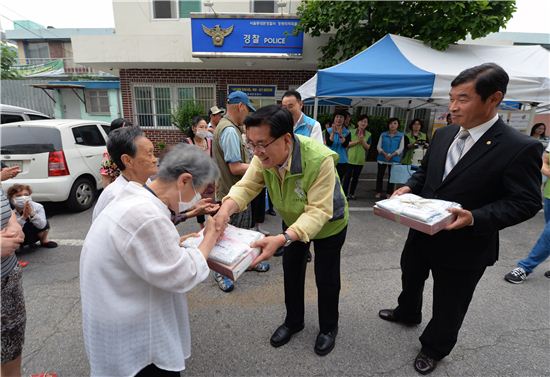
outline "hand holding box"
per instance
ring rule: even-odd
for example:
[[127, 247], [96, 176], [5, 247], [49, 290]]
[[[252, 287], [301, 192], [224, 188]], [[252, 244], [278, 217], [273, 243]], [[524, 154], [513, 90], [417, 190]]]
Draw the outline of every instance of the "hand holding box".
[[454, 221], [456, 216], [449, 212], [448, 209], [453, 208], [461, 208], [460, 204], [453, 202], [435, 199], [426, 199], [413, 194], [404, 194], [376, 202], [374, 208], [374, 214], [408, 226], [416, 230], [432, 235], [443, 229]]
[[[221, 274], [234, 281], [248, 269], [252, 262], [260, 253], [260, 248], [251, 248], [250, 244], [255, 241], [264, 237], [262, 233], [246, 229], [239, 228], [228, 224], [222, 237], [216, 244], [210, 253], [207, 262], [211, 269]], [[197, 247], [202, 242], [203, 236], [203, 231], [200, 231], [198, 237], [191, 237], [184, 240], [181, 246], [188, 247]]]

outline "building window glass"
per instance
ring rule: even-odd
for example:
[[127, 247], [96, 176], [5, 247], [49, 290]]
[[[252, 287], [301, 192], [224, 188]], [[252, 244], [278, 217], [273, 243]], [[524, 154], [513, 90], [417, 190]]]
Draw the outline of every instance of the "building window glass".
[[275, 6], [276, 1], [272, 0], [253, 0], [253, 12], [256, 13], [273, 13], [276, 11]]
[[50, 56], [48, 43], [28, 43], [25, 47], [25, 55], [27, 60], [27, 64], [40, 64], [48, 62], [50, 60]]
[[189, 18], [191, 12], [201, 12], [201, 1], [191, 0], [179, 0], [179, 17], [182, 18]]
[[110, 107], [108, 91], [106, 90], [86, 90], [86, 100], [87, 112], [91, 114], [100, 115], [110, 115]]
[[166, 87], [154, 87], [155, 105], [155, 110], [157, 121], [157, 126], [171, 126], [171, 103], [170, 88]]
[[153, 110], [152, 91], [152, 87], [135, 87], [135, 100], [136, 116], [137, 124], [141, 126], [154, 126], [154, 119], [155, 119]]
[[170, 19], [177, 18], [177, 0], [153, 0], [153, 18], [158, 19]]
[[164, 85], [160, 86], [154, 85], [148, 86], [134, 86], [135, 121], [138, 125], [144, 127], [162, 127], [171, 126], [171, 115], [176, 107], [188, 101], [194, 101], [202, 107], [206, 115], [209, 108], [216, 103], [215, 94], [215, 90], [213, 86], [199, 86], [175, 84], [168, 87]]

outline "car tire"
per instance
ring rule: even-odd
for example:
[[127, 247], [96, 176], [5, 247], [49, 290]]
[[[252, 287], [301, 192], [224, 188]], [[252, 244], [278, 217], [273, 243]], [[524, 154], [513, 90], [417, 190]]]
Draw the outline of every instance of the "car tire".
[[95, 184], [92, 180], [88, 178], [83, 177], [76, 180], [73, 185], [71, 189], [67, 203], [69, 209], [76, 212], [80, 212], [89, 209], [93, 204], [97, 194], [97, 190]]

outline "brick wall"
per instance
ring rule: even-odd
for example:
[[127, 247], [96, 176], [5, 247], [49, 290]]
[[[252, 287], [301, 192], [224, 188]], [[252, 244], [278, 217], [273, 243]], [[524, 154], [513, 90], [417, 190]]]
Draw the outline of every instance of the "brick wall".
[[155, 148], [155, 153], [158, 157], [163, 149], [169, 146], [182, 142], [186, 136], [179, 130], [175, 129], [171, 129], [165, 130], [160, 129], [144, 128], [145, 136], [151, 140]]
[[[119, 74], [120, 79], [123, 113], [125, 118], [133, 120], [133, 102], [131, 86], [136, 83], [172, 83], [201, 84], [214, 84], [216, 89], [216, 105], [224, 107], [227, 93], [227, 86], [231, 84], [254, 85], [276, 85], [277, 90], [287, 90], [291, 87], [298, 87], [314, 75], [316, 71], [256, 70], [194, 70], [172, 69], [122, 69]], [[182, 133], [178, 130], [145, 129], [146, 134], [152, 139], [154, 144], [163, 140], [167, 145], [181, 141]]]

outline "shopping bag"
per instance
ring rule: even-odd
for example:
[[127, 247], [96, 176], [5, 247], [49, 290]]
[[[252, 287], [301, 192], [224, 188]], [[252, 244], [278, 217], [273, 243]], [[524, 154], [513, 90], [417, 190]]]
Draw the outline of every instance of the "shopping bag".
[[414, 173], [413, 169], [411, 165], [395, 164], [391, 168], [391, 172], [389, 182], [395, 184], [405, 184], [412, 175]]

